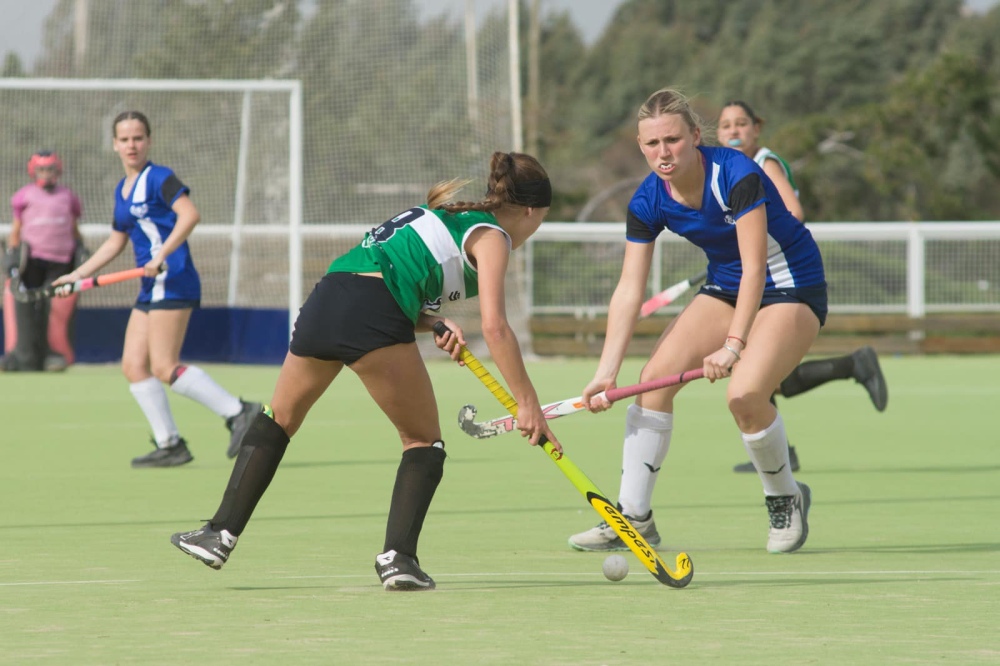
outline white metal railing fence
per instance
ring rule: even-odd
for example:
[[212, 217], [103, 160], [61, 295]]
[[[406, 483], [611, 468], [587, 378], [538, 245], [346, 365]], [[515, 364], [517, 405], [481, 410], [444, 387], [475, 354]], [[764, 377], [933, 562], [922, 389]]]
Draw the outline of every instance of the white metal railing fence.
[[[942, 312], [1000, 312], [1000, 222], [931, 222], [923, 223], [815, 223], [808, 225], [823, 253], [829, 288], [832, 313], [898, 313], [915, 317]], [[591, 317], [604, 313], [619, 277], [624, 249], [623, 223], [545, 223], [523, 248], [524, 276], [507, 286], [513, 306], [526, 315], [563, 314]], [[294, 314], [314, 282], [322, 275], [331, 259], [355, 245], [372, 225], [301, 225], [301, 241], [297, 244], [286, 226], [256, 223], [243, 225], [239, 235], [256, 249], [240, 287], [239, 301], [248, 307], [288, 308], [289, 285], [295, 285], [290, 314]], [[232, 225], [200, 225], [191, 238], [203, 283], [203, 303], [209, 307], [229, 304], [229, 263]], [[705, 260], [702, 252], [674, 234], [663, 234], [657, 243], [648, 291], [650, 295], [704, 269]], [[130, 285], [118, 290], [115, 285], [88, 295], [86, 307], [126, 307], [135, 296]], [[111, 225], [85, 224], [82, 231], [92, 249], [106, 237]], [[105, 270], [128, 267], [134, 261], [129, 250]], [[688, 299], [683, 299], [665, 311], [676, 312]], [[10, 226], [0, 222], [0, 236], [5, 237]], [[289, 256], [302, 256], [299, 267], [289, 261]], [[472, 315], [477, 308], [472, 303], [464, 308]]]
[[[904, 313], [914, 318], [937, 312], [1000, 312], [1000, 222], [901, 222], [845, 223], [809, 223], [807, 225], [822, 250], [830, 292], [830, 310], [843, 313]], [[624, 223], [545, 223], [526, 245], [528, 311], [532, 314], [569, 314], [590, 317], [607, 312], [608, 302], [619, 276], [624, 248]], [[681, 237], [665, 232], [656, 243], [648, 293], [653, 294], [705, 268], [704, 254]], [[667, 311], [677, 312], [685, 300]]]

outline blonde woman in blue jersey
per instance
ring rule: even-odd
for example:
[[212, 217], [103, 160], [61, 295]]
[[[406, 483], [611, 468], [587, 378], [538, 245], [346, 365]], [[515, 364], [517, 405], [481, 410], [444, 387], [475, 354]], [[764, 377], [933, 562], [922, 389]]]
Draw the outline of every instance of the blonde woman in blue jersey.
[[[773, 182], [788, 210], [800, 221], [805, 221], [791, 167], [780, 155], [759, 143], [765, 120], [757, 115], [746, 101], [734, 100], [726, 103], [720, 114], [717, 131], [720, 144], [739, 150], [756, 162]], [[785, 397], [794, 397], [833, 380], [853, 379], [864, 386], [875, 408], [880, 412], [886, 409], [888, 397], [887, 384], [881, 369], [877, 354], [871, 346], [864, 346], [847, 355], [808, 361], [801, 364], [778, 386], [776, 394]], [[790, 464], [793, 471], [798, 471], [800, 465], [795, 447], [789, 446]], [[734, 466], [734, 472], [756, 472], [751, 461]]]
[[122, 253], [131, 240], [137, 266], [145, 268], [140, 291], [128, 320], [122, 357], [122, 370], [130, 385], [130, 391], [152, 427], [154, 450], [131, 461], [134, 468], [169, 467], [186, 464], [193, 459], [185, 439], [180, 436], [171, 411], [164, 383], [177, 393], [201, 403], [222, 418], [230, 432], [228, 455], [234, 457], [239, 442], [261, 404], [245, 402], [226, 391], [198, 366], [180, 363], [180, 353], [193, 309], [200, 306], [201, 287], [187, 241], [201, 216], [189, 196], [189, 190], [169, 168], [148, 160], [152, 133], [147, 117], [139, 111], [125, 111], [112, 122], [113, 148], [121, 160], [125, 175], [116, 188], [112, 233], [90, 258], [72, 272], [52, 282], [56, 285], [72, 282], [94, 274]]
[[215, 516], [199, 530], [172, 535], [172, 544], [216, 570], [223, 566], [273, 477], [289, 443], [313, 405], [346, 365], [359, 376], [369, 393], [396, 428], [404, 447], [390, 504], [384, 546], [375, 559], [375, 569], [385, 590], [429, 590], [436, 582], [420, 568], [416, 547], [428, 509], [441, 478], [446, 457], [433, 388], [415, 341], [415, 331], [428, 332], [439, 321], [451, 330], [435, 343], [457, 359], [466, 337], [456, 322], [436, 314], [445, 303], [479, 295], [483, 338], [519, 406], [518, 427], [534, 446], [543, 435], [561, 449], [547, 425], [505, 311], [504, 282], [510, 254], [538, 229], [551, 204], [551, 188], [547, 175], [535, 158], [524, 154], [496, 152], [492, 155], [486, 197], [478, 202], [454, 202], [454, 197], [468, 181], [440, 182], [427, 194], [427, 204], [406, 210], [371, 230], [357, 247], [335, 260], [301, 309], [271, 403], [258, 415], [244, 438], [230, 480]]
[[[762, 482], [770, 524], [766, 550], [778, 553], [797, 551], [807, 541], [810, 489], [793, 478], [783, 420], [769, 400], [775, 386], [795, 368], [813, 343], [826, 316], [826, 287], [821, 256], [811, 234], [785, 207], [776, 189], [757, 164], [737, 150], [704, 146], [701, 124], [684, 95], [666, 88], [651, 95], [638, 112], [638, 144], [652, 172], [639, 186], [628, 207], [625, 255], [620, 279], [610, 302], [605, 343], [595, 376], [581, 392], [591, 411], [602, 411], [611, 405], [598, 393], [614, 387], [643, 302], [656, 237], [666, 228], [686, 238], [705, 252], [708, 262], [707, 282], [659, 340], [639, 379], [645, 381], [701, 366], [710, 381], [728, 378], [727, 405]], [[651, 508], [652, 491], [670, 444], [674, 421], [674, 397], [683, 386], [643, 394], [627, 409], [619, 505], [652, 546], [660, 543]], [[619, 546], [615, 533], [603, 524], [569, 538], [572, 547], [584, 550], [612, 550]]]

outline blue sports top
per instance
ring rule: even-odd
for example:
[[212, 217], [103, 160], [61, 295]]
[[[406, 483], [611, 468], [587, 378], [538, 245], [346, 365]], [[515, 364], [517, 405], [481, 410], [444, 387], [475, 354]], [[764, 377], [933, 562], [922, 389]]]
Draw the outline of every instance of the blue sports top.
[[701, 207], [695, 210], [677, 202], [670, 195], [668, 183], [652, 173], [641, 183], [629, 203], [626, 230], [627, 240], [638, 243], [652, 243], [664, 228], [685, 238], [704, 251], [708, 260], [708, 282], [728, 291], [738, 291], [743, 270], [736, 233], [736, 223], [748, 211], [764, 205], [767, 217], [768, 251], [765, 291], [823, 285], [825, 281], [822, 259], [818, 248], [808, 229], [789, 213], [773, 183], [756, 163], [739, 151], [728, 148], [699, 146], [706, 174]]
[[[137, 266], [142, 266], [151, 261], [173, 229], [178, 217], [171, 207], [178, 198], [190, 191], [176, 176], [170, 168], [148, 162], [135, 181], [130, 197], [123, 193], [125, 178], [116, 186], [113, 230], [128, 234], [133, 246]], [[194, 264], [186, 241], [166, 258], [164, 271], [154, 278], [143, 278], [138, 302], [145, 303], [167, 300], [201, 300], [200, 279]]]

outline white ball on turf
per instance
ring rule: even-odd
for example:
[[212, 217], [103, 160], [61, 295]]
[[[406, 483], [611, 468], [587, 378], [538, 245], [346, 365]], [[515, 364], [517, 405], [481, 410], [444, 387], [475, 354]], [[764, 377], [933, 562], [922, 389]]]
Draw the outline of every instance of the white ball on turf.
[[605, 559], [602, 567], [604, 575], [608, 580], [615, 581], [621, 581], [628, 575], [628, 561], [621, 555], [614, 554], [609, 556]]

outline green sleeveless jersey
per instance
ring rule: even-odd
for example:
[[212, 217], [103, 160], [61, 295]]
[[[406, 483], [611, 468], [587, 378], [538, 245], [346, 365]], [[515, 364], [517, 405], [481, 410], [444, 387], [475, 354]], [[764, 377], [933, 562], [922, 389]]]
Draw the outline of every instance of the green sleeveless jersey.
[[773, 159], [779, 162], [795, 192], [798, 197], [799, 191], [793, 177], [791, 166], [779, 155], [766, 147], [761, 147], [755, 155], [753, 159], [762, 169], [767, 159]]
[[511, 241], [491, 213], [473, 211], [453, 214], [420, 206], [404, 212], [367, 233], [361, 243], [331, 263], [328, 272], [381, 272], [388, 287], [405, 314], [415, 323], [421, 310], [438, 312], [445, 303], [478, 296], [478, 273], [469, 261], [464, 249], [464, 243], [475, 228], [486, 226], [500, 230], [506, 236], [509, 248]]

